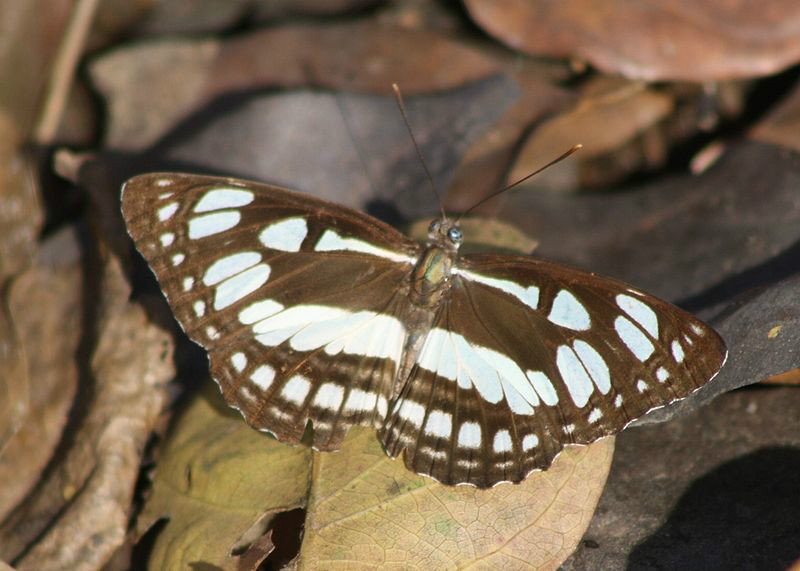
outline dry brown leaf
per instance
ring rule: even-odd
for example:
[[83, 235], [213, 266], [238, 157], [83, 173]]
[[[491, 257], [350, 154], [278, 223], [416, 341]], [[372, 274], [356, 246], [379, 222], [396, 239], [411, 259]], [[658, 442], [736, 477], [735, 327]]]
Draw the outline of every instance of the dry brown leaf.
[[605, 439], [586, 447], [567, 448], [547, 471], [534, 473], [519, 485], [505, 484], [489, 490], [446, 486], [408, 472], [401, 462], [387, 458], [371, 429], [353, 429], [338, 454], [316, 453], [304, 540], [296, 567], [300, 571], [323, 570], [440, 569], [470, 569], [539, 570], [555, 569], [576, 547], [590, 520], [608, 474], [613, 450], [613, 438]]
[[[13, 333], [19, 352], [16, 371], [4, 370], [3, 377], [17, 396], [26, 399], [26, 410], [20, 421], [19, 430], [0, 455], [0, 522], [37, 482], [57, 445], [76, 391], [78, 375], [75, 356], [80, 338], [80, 316], [82, 280], [77, 239], [73, 231], [65, 231], [46, 242], [34, 266], [14, 281], [5, 300], [8, 305], [7, 333]], [[2, 547], [0, 557], [9, 557], [9, 552]], [[19, 406], [19, 400], [11, 400], [8, 406]]]
[[[323, 26], [306, 25], [271, 28], [223, 42], [215, 40], [151, 42], [111, 53], [95, 61], [90, 69], [94, 82], [109, 101], [110, 127], [106, 142], [111, 148], [138, 149], [150, 145], [183, 117], [223, 94], [277, 85], [287, 87], [313, 84], [350, 91], [391, 93], [391, 82], [399, 83], [407, 95], [453, 88], [499, 73], [499, 66], [479, 51], [428, 31], [410, 30], [364, 21]], [[137, 88], [144, 82], [149, 89]]]
[[[516, 181], [533, 172], [578, 143], [584, 146], [580, 152], [569, 159], [550, 168], [538, 175], [532, 183], [538, 187], [562, 190], [575, 190], [582, 187], [608, 183], [625, 176], [641, 167], [645, 159], [628, 156], [622, 165], [610, 172], [607, 156], [629, 144], [649, 129], [663, 120], [673, 111], [674, 100], [669, 95], [648, 88], [643, 84], [603, 79], [601, 91], [591, 90], [570, 110], [542, 123], [524, 143], [508, 176], [508, 181]], [[602, 180], [590, 180], [592, 170], [583, 166], [605, 156], [604, 168], [599, 170]], [[667, 152], [664, 148], [660, 154], [662, 162]]]
[[87, 408], [75, 411], [83, 415], [62, 460], [49, 471], [39, 486], [0, 528], [0, 544], [15, 556], [25, 551], [16, 561], [20, 569], [60, 569], [76, 571], [100, 569], [123, 542], [128, 526], [133, 490], [137, 479], [144, 446], [165, 400], [165, 384], [174, 374], [171, 358], [171, 342], [166, 333], [149, 322], [142, 308], [128, 301], [130, 291], [116, 261], [109, 258], [104, 269], [98, 309], [97, 342], [90, 364], [93, 388], [82, 403]]
[[605, 71], [637, 79], [707, 81], [768, 75], [790, 66], [800, 60], [800, 15], [795, 0], [766, 0], [757, 3], [722, 0], [673, 0], [658, 2], [631, 2], [627, 0], [567, 0], [559, 2], [540, 0], [467, 0], [466, 5], [476, 22], [509, 46], [532, 54], [582, 59]]
[[472, 144], [463, 158], [448, 188], [446, 206], [448, 210], [462, 212], [475, 204], [483, 197], [501, 188], [506, 179], [506, 175], [522, 138], [531, 125], [544, 117], [561, 109], [572, 102], [574, 96], [569, 92], [556, 86], [541, 76], [537, 67], [530, 66], [525, 68], [516, 75], [516, 79], [522, 91], [520, 98], [504, 113], [502, 117], [477, 140]]

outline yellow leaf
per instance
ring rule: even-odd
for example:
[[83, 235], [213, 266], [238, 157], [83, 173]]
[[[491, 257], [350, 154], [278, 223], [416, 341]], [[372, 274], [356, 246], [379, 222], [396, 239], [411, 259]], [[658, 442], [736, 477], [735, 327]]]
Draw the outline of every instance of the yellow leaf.
[[554, 570], [575, 548], [589, 523], [607, 477], [613, 450], [613, 438], [604, 439], [590, 446], [567, 448], [547, 471], [534, 473], [520, 485], [503, 484], [489, 490], [446, 486], [407, 471], [400, 460], [390, 460], [380, 447], [373, 429], [352, 429], [339, 454], [315, 453], [305, 535], [297, 565], [298, 571], [421, 570], [469, 569], [474, 570]]
[[160, 458], [151, 495], [140, 518], [140, 533], [145, 531], [161, 518], [170, 520], [159, 532], [150, 555], [149, 569], [163, 571], [192, 569], [202, 563], [223, 568], [231, 567], [232, 549], [254, 525], [266, 532], [273, 514], [305, 506], [308, 485], [308, 471], [311, 456], [309, 448], [286, 446], [246, 425], [238, 414], [223, 403], [217, 387], [209, 384], [208, 389], [194, 400], [175, 425]]

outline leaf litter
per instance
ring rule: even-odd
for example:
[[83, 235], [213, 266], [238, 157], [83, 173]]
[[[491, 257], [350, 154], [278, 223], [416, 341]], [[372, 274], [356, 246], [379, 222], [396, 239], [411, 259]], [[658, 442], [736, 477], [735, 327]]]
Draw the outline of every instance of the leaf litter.
[[[622, 278], [701, 313], [723, 332], [731, 348], [730, 364], [708, 389], [649, 418], [662, 421], [680, 408], [681, 418], [667, 424], [628, 431], [618, 438], [619, 458], [586, 539], [565, 568], [645, 568], [648, 560], [709, 563], [714, 545], [729, 541], [698, 515], [709, 489], [737, 502], [743, 493], [725, 475], [727, 466], [781, 484], [780, 469], [793, 466], [792, 450], [757, 452], [757, 446], [797, 447], [796, 441], [764, 423], [733, 427], [725, 415], [758, 420], [758, 410], [779, 422], [791, 397], [766, 399], [752, 390], [721, 396], [700, 414], [690, 411], [723, 391], [797, 369], [797, 261], [796, 142], [791, 98], [747, 139], [725, 141], [717, 161], [698, 176], [667, 176], [653, 167], [673, 166], [671, 152], [732, 116], [739, 116], [748, 84], [640, 86], [625, 102], [630, 112], [606, 113], [591, 84], [615, 83], [579, 62], [586, 54], [579, 16], [562, 29], [574, 34], [572, 44], [549, 43], [573, 59], [558, 75], [545, 71], [549, 65], [500, 48], [464, 24], [470, 16], [506, 42], [514, 29], [490, 27], [476, 13], [477, 0], [467, 3], [470, 10], [372, 6], [344, 1], [331, 9], [349, 14], [328, 20], [312, 7], [292, 5], [271, 29], [213, 37], [156, 39], [102, 54], [88, 66], [111, 111], [105, 147], [76, 170], [93, 208], [79, 214], [122, 259], [129, 260], [116, 206], [119, 183], [131, 174], [157, 169], [205, 171], [254, 177], [322, 194], [401, 224], [437, 210], [418, 165], [397, 118], [385, 90], [398, 78], [408, 97], [413, 124], [440, 186], [452, 188], [447, 203], [465, 208], [496, 187], [515, 168], [526, 170], [524, 144], [556, 147], [590, 123], [576, 119], [582, 99], [596, 106], [590, 133], [605, 135], [600, 154], [572, 164], [578, 186], [612, 186], [633, 176], [624, 193], [554, 194], [531, 189], [501, 198], [486, 211], [517, 226], [542, 255]], [[0, 331], [5, 368], [50, 380], [30, 387], [30, 412], [50, 405], [37, 456], [14, 452], [0, 461], [28, 469], [5, 493], [0, 555], [21, 568], [126, 568], [135, 527], [142, 539], [132, 556], [151, 569], [213, 561], [222, 568], [412, 568], [555, 568], [578, 544], [611, 462], [611, 440], [563, 453], [549, 472], [534, 474], [525, 484], [491, 489], [447, 488], [405, 472], [401, 463], [386, 459], [371, 430], [353, 431], [341, 453], [324, 455], [282, 445], [249, 429], [211, 393], [185, 401], [151, 471], [134, 488], [146, 440], [166, 419], [159, 414], [167, 402], [164, 384], [172, 375], [169, 341], [159, 327], [167, 308], [131, 304], [113, 258], [103, 257], [105, 293], [90, 304], [79, 277], [70, 277], [42, 304], [35, 303], [32, 263], [40, 221], [32, 170], [19, 170], [19, 133], [7, 145], [14, 170], [3, 171], [24, 208], [11, 217], [9, 194], [0, 194], [0, 232], [4, 280], [5, 320], [16, 332]], [[676, 35], [681, 73], [702, 73], [704, 80], [756, 76], [795, 62], [793, 42], [744, 43], [726, 54], [712, 48], [729, 40]], [[246, 13], [238, 3], [188, 19], [155, 10], [140, 29], [157, 37], [160, 29], [220, 30], [239, 17], [244, 24], [278, 16], [254, 2]], [[668, 58], [620, 51], [607, 60], [625, 34], [603, 34], [591, 63], [635, 77], [677, 77]], [[777, 509], [772, 545], [744, 526], [731, 528], [734, 543], [752, 538], [753, 557], [786, 552], [791, 532]], [[96, 317], [60, 338], [50, 359], [29, 360], [46, 337], [27, 333], [62, 328], [80, 305]], [[674, 21], [647, 7], [636, 13], [639, 37], [664, 29], [692, 13], [677, 1]], [[0, 118], [17, 104], [30, 114], [30, 85], [42, 84], [40, 65], [28, 65], [23, 97], [3, 101]], [[93, 41], [112, 42], [147, 8], [125, 11]], [[671, 537], [688, 520], [699, 551], [673, 549]], [[297, 462], [289, 493], [275, 479], [285, 454]], [[695, 467], [678, 473], [682, 486], [651, 486], [676, 465]], [[745, 507], [766, 518], [773, 496], [763, 494]], [[178, 364], [203, 368], [180, 337]], [[71, 375], [78, 377], [77, 401], [70, 381], [58, 386], [61, 397], [49, 397], [48, 386]], [[48, 319], [30, 320], [19, 307], [48, 308]], [[309, 8], [317, 20], [296, 22], [285, 14]], [[199, 377], [184, 369], [179, 385], [189, 393]], [[747, 22], [753, 32], [782, 10], [776, 0], [776, 12]], [[114, 390], [106, 380], [113, 369], [127, 380]], [[280, 49], [280, 67], [259, 55]], [[734, 29], [728, 13], [715, 24], [722, 31]], [[484, 243], [495, 243], [498, 231], [478, 221], [488, 232]], [[733, 522], [722, 503], [705, 506]], [[27, 430], [24, 422], [9, 442], [8, 452]], [[739, 440], [739, 447], [718, 453], [719, 443]], [[9, 408], [26, 398], [7, 390]], [[244, 476], [250, 457], [263, 469]], [[84, 259], [71, 270], [90, 277]], [[80, 549], [91, 537], [99, 543], [90, 553]], [[108, 401], [137, 403], [111, 411]], [[766, 67], [752, 67], [753, 55], [765, 58]], [[681, 497], [690, 484], [700, 491]], [[148, 498], [134, 526], [142, 497]]]

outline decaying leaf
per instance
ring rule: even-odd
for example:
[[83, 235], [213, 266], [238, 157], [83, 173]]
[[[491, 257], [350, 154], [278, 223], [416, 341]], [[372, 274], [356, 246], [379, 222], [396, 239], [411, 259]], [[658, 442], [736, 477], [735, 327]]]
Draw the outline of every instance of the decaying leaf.
[[[95, 61], [90, 68], [94, 82], [109, 101], [110, 125], [106, 142], [111, 148], [133, 150], [149, 146], [182, 119], [221, 95], [274, 86], [292, 87], [314, 85], [361, 92], [391, 93], [391, 83], [398, 83], [407, 95], [436, 92], [455, 88], [498, 74], [500, 69], [492, 60], [475, 49], [427, 31], [398, 28], [367, 21], [323, 26], [287, 26], [267, 29], [223, 42], [211, 40], [154, 41], [118, 50]], [[136, 88], [144, 82], [149, 89]], [[340, 113], [334, 108], [331, 112], [336, 116]]]
[[448, 188], [446, 199], [447, 210], [462, 212], [477, 203], [483, 197], [501, 188], [506, 180], [506, 176], [525, 133], [535, 123], [565, 107], [572, 101], [573, 93], [558, 87], [541, 73], [541, 68], [529, 64], [513, 76], [521, 91], [521, 95], [490, 128], [474, 141], [465, 154]]
[[535, 473], [519, 485], [504, 484], [489, 490], [446, 486], [408, 472], [401, 462], [388, 459], [370, 429], [353, 429], [338, 454], [315, 454], [304, 542], [296, 566], [297, 570], [366, 570], [403, 568], [408, 569], [500, 569], [539, 570], [555, 569], [572, 551], [580, 539], [604, 484], [613, 449], [613, 439], [605, 439], [587, 447], [567, 448], [547, 471]]
[[[9, 335], [17, 350], [17, 361], [3, 361], [3, 381], [8, 383], [10, 397], [8, 407], [24, 406], [16, 432], [0, 453], [0, 522], [36, 484], [57, 446], [76, 392], [79, 371], [75, 359], [80, 339], [81, 297], [82, 280], [77, 237], [73, 231], [67, 230], [53, 237], [44, 244], [32, 268], [14, 280], [2, 304], [8, 308], [0, 335]], [[7, 543], [0, 542], [0, 558], [11, 558]]]
[[165, 332], [148, 321], [142, 308], [128, 301], [130, 291], [115, 261], [109, 258], [104, 269], [98, 310], [97, 343], [91, 359], [92, 391], [81, 403], [85, 407], [75, 411], [80, 418], [60, 462], [49, 471], [33, 492], [0, 527], [0, 541], [6, 558], [15, 559], [19, 569], [95, 570], [102, 566], [122, 543], [127, 530], [133, 492], [145, 444], [165, 400], [165, 383], [174, 375], [171, 360], [171, 344]]
[[[648, 163], [661, 164], [665, 159], [666, 149], [662, 147], [660, 152], [651, 148], [649, 156], [644, 155], [644, 136], [673, 111], [674, 101], [669, 94], [647, 88], [644, 84], [605, 79], [599, 81], [603, 86], [584, 94], [571, 110], [545, 121], [537, 127], [523, 144], [508, 175], [508, 182], [519, 180], [541, 167], [578, 143], [583, 146], [579, 154], [546, 170], [532, 180], [529, 185], [544, 189], [573, 191], [590, 186], [608, 185], [645, 167]], [[638, 154], [627, 150], [637, 140], [641, 141]], [[592, 161], [602, 161], [602, 168], [590, 168]]]
[[140, 535], [162, 518], [169, 521], [158, 532], [149, 560], [149, 569], [163, 571], [197, 568], [200, 564], [227, 568], [235, 562], [234, 545], [243, 550], [248, 545], [241, 540], [251, 528], [261, 532], [249, 538], [253, 542], [269, 530], [273, 515], [305, 506], [308, 484], [308, 470], [311, 454], [306, 447], [289, 447], [248, 427], [237, 413], [225, 405], [216, 386], [208, 384], [205, 391], [193, 400], [177, 421], [163, 450], [155, 474], [152, 492], [137, 523]]
[[800, 60], [800, 14], [794, 0], [767, 0], [757, 3], [710, 0], [701, 3], [691, 0], [673, 0], [658, 2], [634, 2], [615, 0], [599, 3], [592, 0], [569, 0], [555, 3], [544, 0], [467, 0], [466, 5], [476, 22], [509, 46], [532, 54], [575, 58], [587, 61], [604, 71], [647, 80], [680, 80], [703, 81], [762, 76], [777, 72]]

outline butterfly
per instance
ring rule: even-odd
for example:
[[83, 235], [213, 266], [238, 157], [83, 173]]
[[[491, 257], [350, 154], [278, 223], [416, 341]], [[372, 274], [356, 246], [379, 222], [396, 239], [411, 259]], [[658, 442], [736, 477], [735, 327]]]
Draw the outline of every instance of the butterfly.
[[156, 172], [131, 178], [122, 188], [122, 210], [130, 236], [154, 272], [177, 319], [190, 338], [208, 350], [211, 372], [229, 405], [239, 410], [249, 425], [292, 445], [300, 442], [310, 421], [313, 447], [324, 452], [339, 448], [350, 426], [374, 426], [388, 456], [403, 455], [406, 467], [446, 484], [471, 484], [485, 489], [501, 482], [520, 482], [532, 471], [547, 468], [565, 445], [584, 444], [615, 433], [650, 410], [688, 396], [716, 375], [727, 357], [724, 341], [712, 328], [682, 310], [622, 282], [533, 257], [489, 253], [459, 254], [463, 236], [456, 220], [443, 216], [431, 223], [426, 244], [420, 244], [372, 216], [323, 200], [269, 185], [229, 178]]

